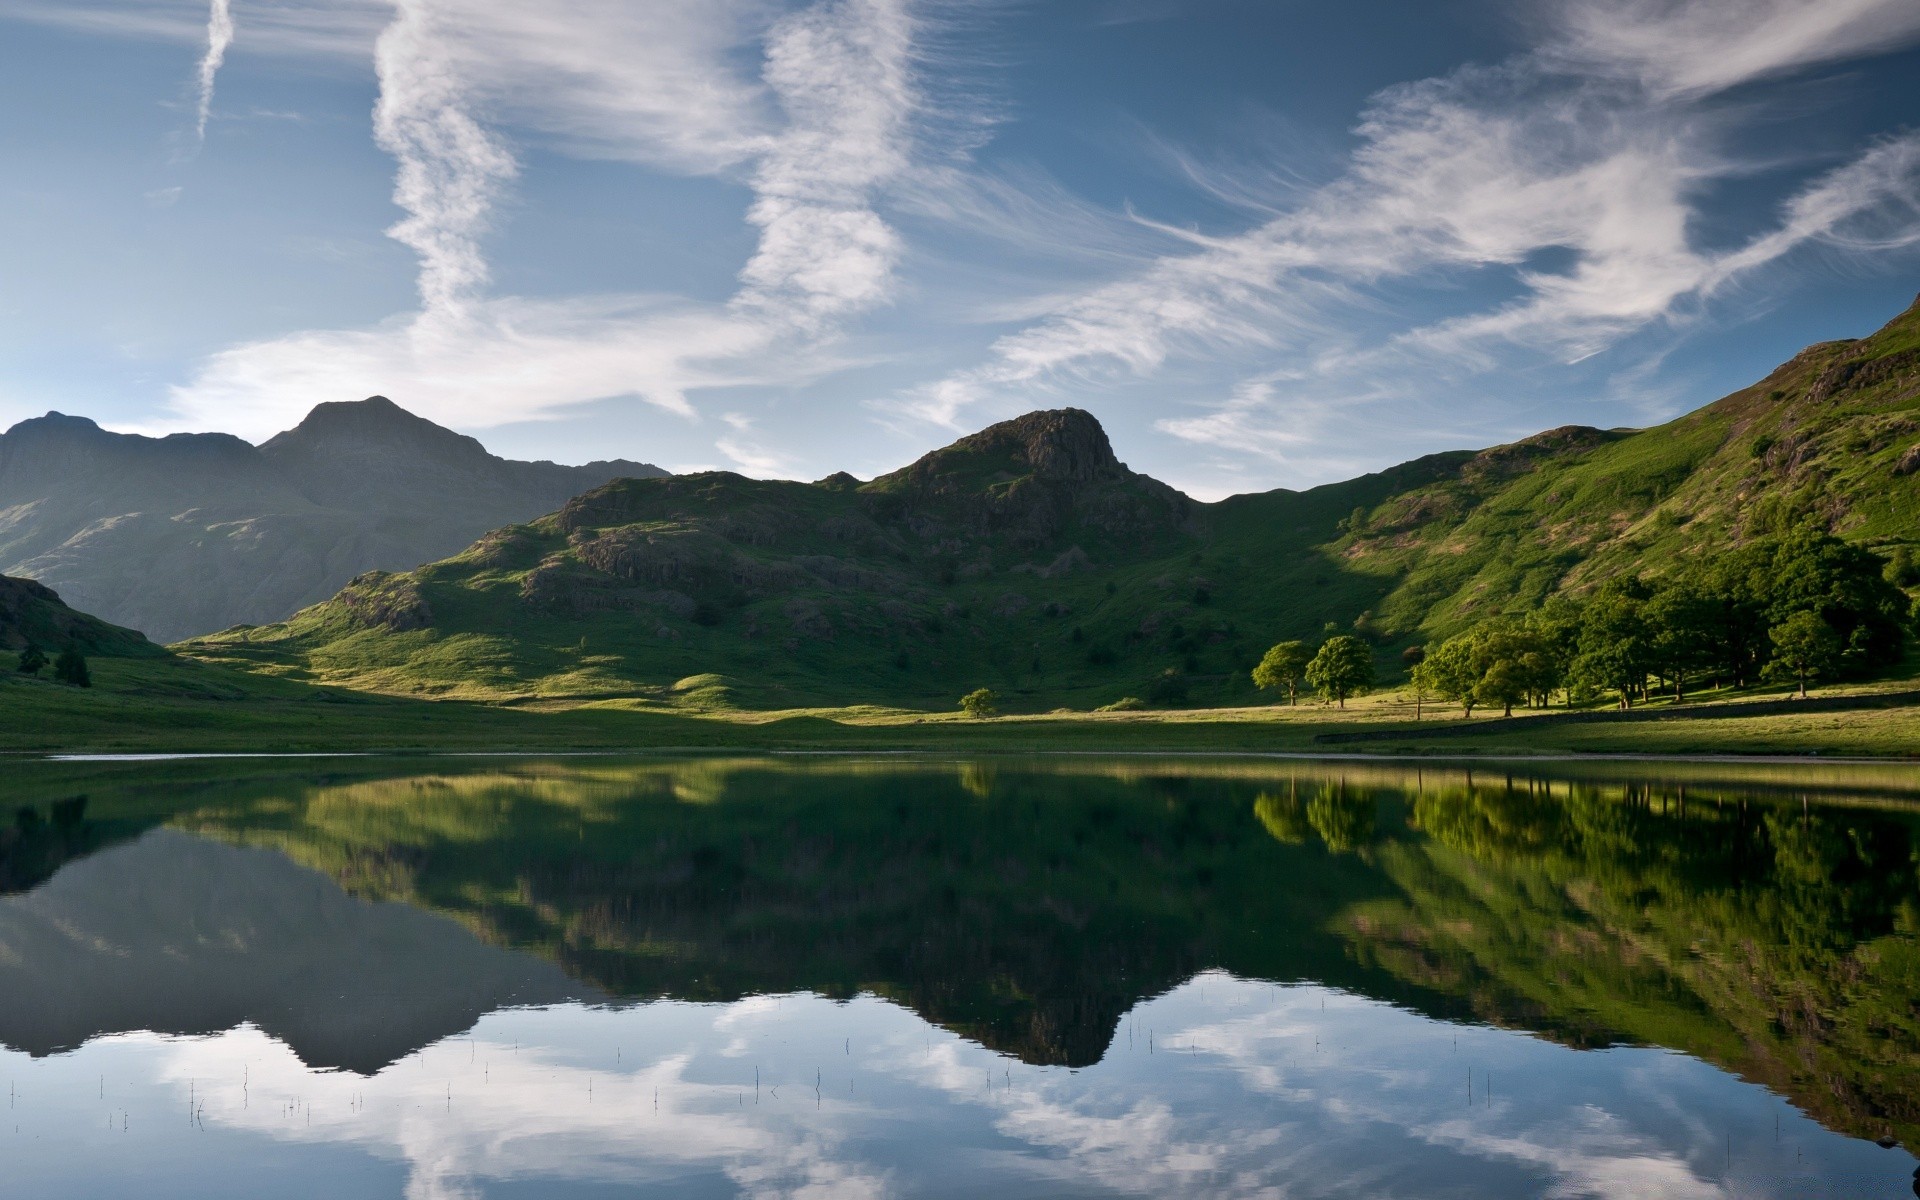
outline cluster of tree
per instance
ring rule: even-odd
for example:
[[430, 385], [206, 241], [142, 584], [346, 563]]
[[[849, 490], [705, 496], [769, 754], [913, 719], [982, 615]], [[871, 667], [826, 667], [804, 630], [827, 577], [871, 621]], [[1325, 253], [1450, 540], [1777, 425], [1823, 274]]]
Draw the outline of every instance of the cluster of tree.
[[1899, 660], [1910, 621], [1911, 606], [1878, 555], [1820, 532], [1803, 531], [1767, 539], [1700, 561], [1656, 583], [1629, 576], [1611, 581], [1580, 603], [1559, 597], [1524, 618], [1497, 618], [1465, 632], [1414, 658], [1411, 675], [1416, 697], [1435, 695], [1473, 707], [1546, 706], [1557, 693], [1572, 701], [1610, 692], [1624, 708], [1661, 688], [1682, 701], [1691, 685], [1747, 687], [1765, 678], [1797, 683], [1803, 695], [1811, 680], [1865, 677]]
[[1335, 635], [1327, 638], [1315, 652], [1309, 653], [1306, 643], [1299, 641], [1282, 642], [1270, 648], [1252, 672], [1253, 683], [1262, 690], [1285, 689], [1290, 703], [1297, 703], [1299, 685], [1302, 679], [1328, 701], [1337, 702], [1343, 709], [1346, 698], [1363, 694], [1373, 687], [1376, 679], [1373, 652], [1366, 642], [1352, 635]]
[[[55, 679], [63, 683], [83, 688], [91, 686], [90, 671], [84, 657], [77, 648], [69, 646], [51, 660]], [[17, 668], [19, 673], [34, 676], [48, 666], [50, 660], [36, 644], [29, 642], [18, 655]]]

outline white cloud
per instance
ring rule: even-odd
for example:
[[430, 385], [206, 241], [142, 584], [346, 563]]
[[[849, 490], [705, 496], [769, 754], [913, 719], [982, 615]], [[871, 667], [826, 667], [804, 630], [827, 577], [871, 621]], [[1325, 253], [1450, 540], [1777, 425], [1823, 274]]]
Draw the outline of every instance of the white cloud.
[[[421, 310], [370, 330], [305, 332], [242, 346], [215, 355], [172, 400], [178, 426], [212, 422], [256, 436], [283, 427], [316, 402], [380, 391], [432, 418], [472, 428], [549, 415], [579, 402], [630, 395], [691, 417], [693, 389], [808, 379], [833, 361], [826, 351], [845, 319], [887, 300], [899, 249], [897, 236], [873, 208], [876, 192], [907, 169], [914, 147], [913, 24], [903, 0], [826, 0], [770, 21], [765, 4], [666, 2], [641, 6], [594, 0], [547, 4], [397, 0], [395, 17], [378, 39], [376, 137], [398, 163], [394, 199], [408, 215], [388, 232], [418, 255]], [[570, 150], [699, 173], [742, 171], [755, 197], [745, 216], [761, 234], [731, 302], [707, 305], [618, 295], [545, 302], [490, 295], [486, 243], [494, 210], [521, 168], [495, 119]], [[765, 65], [758, 80], [743, 75], [736, 59], [751, 16], [758, 16]], [[734, 438], [718, 450], [762, 474], [785, 460]]]
[[1624, 75], [1665, 96], [1701, 95], [1818, 63], [1889, 52], [1920, 38], [1920, 6], [1905, 0], [1563, 0], [1553, 10], [1558, 27], [1548, 45], [1548, 53], [1571, 67]]
[[231, 13], [231, 0], [210, 0], [207, 27], [207, 48], [198, 65], [196, 76], [197, 94], [195, 135], [197, 144], [204, 142], [207, 124], [210, 116], [217, 76], [234, 37], [234, 26]]
[[[1297, 376], [1304, 397], [1406, 395], [1431, 384], [1434, 370], [1474, 372], [1512, 365], [1514, 351], [1575, 363], [1653, 325], [1684, 318], [1732, 281], [1813, 242], [1862, 249], [1920, 242], [1920, 160], [1913, 138], [1892, 139], [1804, 188], [1771, 231], [1732, 249], [1701, 245], [1698, 231], [1707, 193], [1751, 169], [1727, 148], [1750, 113], [1700, 104], [1703, 91], [1807, 64], [1885, 49], [1920, 32], [1920, 10], [1910, 3], [1766, 1], [1755, 14], [1739, 3], [1625, 1], [1563, 8], [1551, 51], [1391, 89], [1378, 96], [1356, 131], [1361, 141], [1342, 174], [1238, 235], [1183, 234], [1184, 244], [1134, 270], [1054, 301], [1046, 313], [997, 339], [983, 361], [884, 402], [889, 411], [952, 428], [970, 406], [1022, 407], [1054, 390], [1164, 374], [1176, 360], [1205, 358], [1258, 381]], [[1264, 383], [1202, 415], [1166, 419], [1159, 427], [1183, 438], [1281, 462], [1296, 438]], [[1465, 285], [1464, 296], [1508, 295], [1436, 322], [1398, 317], [1379, 303], [1382, 289]], [[1353, 329], [1400, 325], [1366, 346]], [[1717, 39], [1730, 49], [1720, 57], [1706, 51]]]
[[[363, 60], [370, 51], [376, 34], [391, 14], [391, 0], [249, 0], [245, 7], [247, 47], [255, 53]], [[0, 0], [0, 17], [92, 33], [190, 44], [207, 43], [210, 26], [208, 0]]]

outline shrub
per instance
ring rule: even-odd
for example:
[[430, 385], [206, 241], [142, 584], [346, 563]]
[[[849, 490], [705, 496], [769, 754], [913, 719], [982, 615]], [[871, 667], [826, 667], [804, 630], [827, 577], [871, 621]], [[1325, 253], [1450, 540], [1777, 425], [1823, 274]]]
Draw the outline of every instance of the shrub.
[[960, 698], [959, 707], [970, 717], [981, 719], [993, 717], [998, 714], [998, 695], [992, 689], [982, 687]]
[[1146, 703], [1138, 697], [1126, 696], [1109, 704], [1097, 707], [1094, 712], [1122, 712], [1143, 710], [1147, 707]]

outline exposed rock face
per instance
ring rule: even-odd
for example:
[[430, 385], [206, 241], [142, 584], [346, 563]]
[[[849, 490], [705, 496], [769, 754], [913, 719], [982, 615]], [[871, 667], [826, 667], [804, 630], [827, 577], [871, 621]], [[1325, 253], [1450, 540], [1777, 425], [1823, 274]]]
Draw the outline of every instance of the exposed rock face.
[[412, 580], [376, 571], [357, 576], [337, 596], [337, 601], [355, 622], [366, 628], [381, 628], [391, 632], [406, 632], [430, 627], [433, 622], [432, 609]]
[[997, 475], [1010, 479], [1029, 474], [1045, 480], [1086, 483], [1096, 480], [1119, 480], [1130, 474], [1114, 454], [1102, 425], [1089, 413], [1076, 408], [1034, 412], [992, 426], [928, 454], [886, 480], [903, 478], [913, 488], [951, 492], [979, 482], [980, 475]]
[[1072, 408], [1026, 414], [971, 435], [863, 488], [877, 517], [904, 525], [917, 539], [937, 541], [956, 533], [966, 537], [1006, 536], [1024, 550], [1052, 545], [1078, 524], [1118, 538], [1195, 532], [1198, 508], [1177, 490], [1131, 471], [1115, 457], [1105, 431], [1090, 413]]
[[299, 426], [257, 447], [225, 434], [186, 434], [155, 438], [106, 432], [87, 419], [52, 413], [0, 433], [0, 571], [46, 581], [79, 608], [166, 642], [239, 624], [273, 622], [321, 600], [368, 570], [403, 570], [456, 552], [490, 529], [549, 513], [572, 496], [622, 476], [658, 476], [658, 468], [636, 462], [598, 462], [579, 467], [499, 459], [474, 440], [413, 415], [381, 396], [363, 401], [320, 405]]

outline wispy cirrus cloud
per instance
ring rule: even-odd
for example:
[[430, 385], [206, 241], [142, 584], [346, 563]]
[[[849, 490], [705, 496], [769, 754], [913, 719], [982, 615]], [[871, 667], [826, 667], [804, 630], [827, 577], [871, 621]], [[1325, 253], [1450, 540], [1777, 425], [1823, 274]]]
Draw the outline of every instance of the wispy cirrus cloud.
[[[1482, 371], [1508, 363], [1516, 351], [1573, 363], [1654, 324], [1680, 319], [1737, 280], [1813, 243], [1842, 247], [1909, 245], [1920, 235], [1914, 136], [1893, 137], [1803, 186], [1771, 229], [1736, 246], [1703, 245], [1698, 231], [1707, 195], [1753, 168], [1730, 148], [1752, 110], [1705, 103], [1707, 93], [1806, 66], [1886, 50], [1920, 35], [1920, 8], [1881, 0], [1767, 0], [1756, 8], [1726, 0], [1606, 0], [1561, 6], [1539, 49], [1494, 67], [1471, 67], [1380, 93], [1357, 128], [1360, 143], [1337, 178], [1290, 194], [1287, 207], [1237, 235], [1186, 235], [1180, 247], [1054, 302], [1045, 313], [996, 339], [983, 361], [885, 401], [886, 409], [952, 428], [971, 406], [1015, 407], [1058, 386], [1079, 389], [1160, 374], [1180, 358], [1241, 365], [1249, 382], [1208, 416], [1163, 418], [1160, 430], [1234, 452], [1279, 459], [1289, 444], [1288, 403], [1272, 384], [1290, 373], [1303, 400], [1345, 391], [1359, 404], [1397, 374], [1404, 393], [1419, 389], [1435, 369]], [[1471, 280], [1503, 298], [1435, 320], [1394, 323], [1380, 308], [1381, 289], [1455, 285]]]
[[[178, 422], [269, 432], [314, 403], [371, 388], [392, 392], [427, 416], [475, 427], [549, 415], [584, 401], [631, 395], [689, 417], [693, 389], [807, 379], [833, 360], [827, 348], [843, 321], [888, 300], [899, 249], [898, 236], [873, 207], [877, 192], [908, 169], [915, 143], [914, 22], [906, 0], [829, 0], [769, 17], [767, 4], [664, 2], [640, 8], [592, 0], [545, 6], [400, 0], [374, 55], [382, 89], [375, 124], [378, 141], [398, 162], [394, 199], [407, 215], [388, 232], [416, 253], [421, 309], [372, 330], [314, 331], [237, 347], [218, 354], [173, 397]], [[715, 305], [636, 295], [534, 300], [490, 294], [486, 245], [495, 209], [521, 168], [497, 122], [573, 151], [705, 175], [737, 175], [753, 192], [745, 217], [760, 234], [731, 300]], [[757, 79], [740, 74], [742, 43], [763, 53]], [[640, 68], [652, 61], [672, 66], [656, 76]]]
[[217, 76], [234, 38], [234, 26], [231, 11], [231, 0], [210, 0], [207, 27], [207, 47], [198, 65], [196, 76], [196, 112], [195, 135], [196, 145], [204, 142], [212, 107]]
[[1888, 52], [1920, 39], [1920, 7], [1907, 0], [1563, 0], [1549, 9], [1553, 23], [1545, 54], [1570, 67], [1629, 78], [1662, 97], [1697, 96], [1824, 62]]

